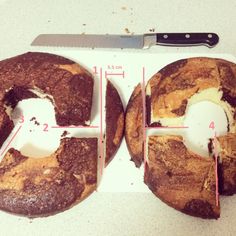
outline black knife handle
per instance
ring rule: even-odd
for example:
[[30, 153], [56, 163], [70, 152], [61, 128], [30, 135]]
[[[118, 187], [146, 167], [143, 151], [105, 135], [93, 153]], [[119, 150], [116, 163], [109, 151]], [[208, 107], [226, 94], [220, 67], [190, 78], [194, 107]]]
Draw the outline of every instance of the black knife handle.
[[217, 34], [213, 33], [157, 33], [156, 36], [156, 44], [170, 46], [190, 46], [201, 45], [205, 45], [209, 47], [213, 47], [219, 42], [219, 38]]

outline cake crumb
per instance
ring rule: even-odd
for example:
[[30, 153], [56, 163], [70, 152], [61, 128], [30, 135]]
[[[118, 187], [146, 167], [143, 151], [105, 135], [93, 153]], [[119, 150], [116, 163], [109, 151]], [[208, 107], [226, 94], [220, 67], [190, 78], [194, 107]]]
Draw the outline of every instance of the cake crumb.
[[131, 33], [130, 32], [128, 28], [126, 28], [124, 29], [127, 34]]
[[149, 32], [155, 32], [155, 28], [151, 28], [150, 27]]
[[127, 10], [127, 7], [124, 6], [120, 8], [123, 10]]
[[35, 120], [34, 124], [38, 126], [41, 124], [39, 122]]
[[30, 121], [34, 121], [34, 124], [38, 126], [41, 124], [36, 120], [36, 117], [32, 117], [30, 120]]
[[68, 135], [69, 133], [69, 132], [65, 130], [62, 134], [61, 137], [64, 137]]

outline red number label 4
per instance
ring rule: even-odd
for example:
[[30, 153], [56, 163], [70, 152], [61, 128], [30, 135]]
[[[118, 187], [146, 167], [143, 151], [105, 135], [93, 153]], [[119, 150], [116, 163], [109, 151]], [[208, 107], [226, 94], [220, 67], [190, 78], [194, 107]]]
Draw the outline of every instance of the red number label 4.
[[215, 129], [215, 123], [213, 121], [209, 124], [209, 128], [213, 130]]

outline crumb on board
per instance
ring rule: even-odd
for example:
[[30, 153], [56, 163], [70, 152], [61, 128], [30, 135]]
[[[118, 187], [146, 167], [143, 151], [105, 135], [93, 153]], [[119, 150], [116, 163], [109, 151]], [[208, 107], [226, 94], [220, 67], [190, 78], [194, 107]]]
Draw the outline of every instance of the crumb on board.
[[69, 132], [65, 130], [62, 134], [61, 137], [64, 137], [68, 135], [69, 133]]
[[127, 34], [131, 33], [130, 32], [128, 28], [126, 28], [124, 29]]
[[34, 122], [35, 125], [39, 126], [40, 124], [36, 119]]
[[127, 7], [123, 6], [120, 8], [123, 10], [127, 10]]
[[34, 124], [39, 126], [40, 124], [36, 119], [36, 117], [32, 117], [30, 120], [30, 121], [34, 121]]
[[149, 32], [155, 32], [155, 28], [151, 28], [150, 27]]

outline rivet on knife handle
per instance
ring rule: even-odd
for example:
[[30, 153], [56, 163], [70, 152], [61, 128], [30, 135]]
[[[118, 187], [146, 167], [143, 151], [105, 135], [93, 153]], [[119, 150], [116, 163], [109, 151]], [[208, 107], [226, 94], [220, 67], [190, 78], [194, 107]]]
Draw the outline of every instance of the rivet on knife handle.
[[176, 45], [183, 46], [190, 46], [201, 45], [205, 45], [209, 47], [213, 47], [219, 42], [219, 38], [217, 34], [213, 33], [159, 33], [157, 34], [156, 35], [156, 44], [160, 45], [173, 46], [178, 46]]

